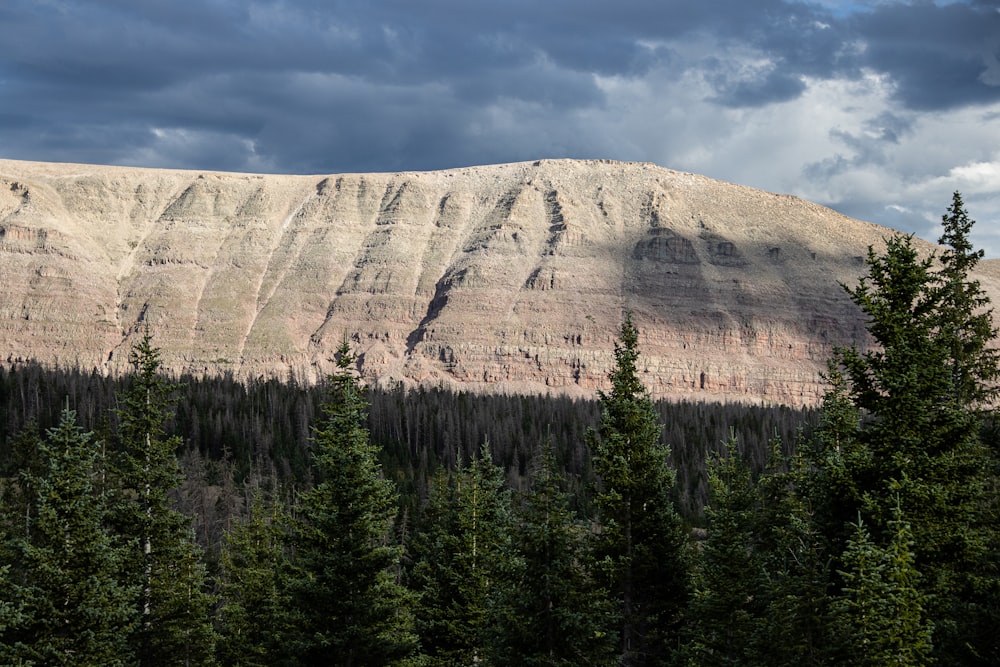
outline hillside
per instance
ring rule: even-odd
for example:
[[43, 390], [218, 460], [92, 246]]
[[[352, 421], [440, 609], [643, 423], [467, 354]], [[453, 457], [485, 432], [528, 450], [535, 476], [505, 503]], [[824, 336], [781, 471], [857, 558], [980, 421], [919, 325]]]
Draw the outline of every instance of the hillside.
[[[120, 372], [135, 333], [148, 322], [168, 370], [314, 380], [332, 367], [329, 358], [345, 336], [354, 342], [365, 379], [385, 385], [442, 385], [486, 391], [590, 395], [604, 385], [622, 312], [631, 309], [642, 333], [643, 380], [656, 396], [812, 405], [823, 391], [818, 378], [833, 345], [864, 340], [863, 320], [837, 284], [856, 282], [868, 247], [892, 232], [793, 197], [776, 195], [646, 164], [558, 160], [418, 173], [300, 176], [236, 174], [0, 161], [0, 357]], [[988, 262], [979, 276], [995, 301], [1000, 295], [1000, 271]]]

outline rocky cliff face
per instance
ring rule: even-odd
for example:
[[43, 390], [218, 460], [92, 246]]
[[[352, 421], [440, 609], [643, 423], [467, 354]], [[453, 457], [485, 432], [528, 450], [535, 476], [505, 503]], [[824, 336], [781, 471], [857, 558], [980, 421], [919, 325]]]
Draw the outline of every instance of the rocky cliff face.
[[[851, 219], [811, 203], [644, 164], [558, 160], [421, 173], [291, 176], [208, 173], [0, 161], [0, 356], [11, 362], [32, 359], [118, 372], [127, 365], [127, 349], [146, 323], [171, 370], [313, 380], [332, 369], [330, 358], [342, 339], [352, 340], [364, 375], [370, 382], [449, 384], [482, 391], [592, 393], [605, 385], [621, 314], [629, 308], [640, 328], [644, 382], [656, 396], [810, 404], [822, 394], [819, 376], [833, 345], [864, 340], [863, 320], [837, 284], [856, 282], [868, 244], [879, 244], [889, 230]], [[996, 300], [1000, 282], [988, 262], [981, 280]]]

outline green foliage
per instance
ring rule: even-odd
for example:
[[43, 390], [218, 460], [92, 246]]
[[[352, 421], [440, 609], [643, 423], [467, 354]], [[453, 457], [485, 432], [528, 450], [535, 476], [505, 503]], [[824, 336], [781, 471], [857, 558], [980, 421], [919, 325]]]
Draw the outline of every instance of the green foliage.
[[42, 459], [40, 475], [25, 475], [30, 489], [30, 524], [25, 533], [14, 537], [6, 550], [13, 558], [5, 577], [7, 586], [0, 638], [0, 660], [7, 664], [92, 665], [122, 665], [130, 663], [129, 635], [136, 617], [129, 603], [132, 592], [118, 579], [123, 555], [104, 526], [107, 513], [106, 496], [98, 492], [102, 445], [77, 426], [75, 413], [66, 408], [59, 425], [49, 431], [39, 449]]
[[[888, 238], [884, 255], [869, 249], [869, 274], [847, 292], [869, 318], [868, 329], [876, 345], [863, 353], [855, 348], [838, 350], [829, 376], [831, 384], [818, 437], [805, 452], [811, 473], [800, 490], [816, 510], [816, 523], [829, 553], [857, 560], [871, 548], [900, 549], [897, 510], [905, 519], [913, 540], [913, 569], [921, 573], [916, 591], [934, 628], [934, 656], [962, 664], [990, 651], [966, 629], [976, 625], [969, 602], [997, 573], [978, 578], [995, 529], [984, 512], [989, 453], [980, 438], [983, 408], [996, 394], [998, 355], [990, 345], [995, 336], [986, 296], [968, 274], [983, 254], [973, 250], [968, 235], [972, 225], [957, 192], [943, 221], [942, 256], [921, 258], [910, 236]], [[838, 568], [843, 586], [851, 583], [851, 568], [844, 560]], [[853, 516], [865, 522], [865, 533], [848, 525]]]
[[318, 665], [392, 664], [410, 656], [416, 648], [416, 638], [412, 631], [411, 600], [408, 592], [397, 580], [401, 548], [390, 542], [396, 499], [391, 483], [381, 477], [377, 449], [370, 444], [366, 428], [367, 406], [364, 393], [351, 371], [354, 360], [346, 343], [339, 350], [336, 374], [329, 378], [330, 401], [324, 406], [324, 419], [313, 433], [314, 462], [319, 482], [302, 496], [297, 506], [291, 535], [296, 557], [289, 587], [293, 602], [301, 616], [301, 634], [293, 649], [303, 664]]
[[296, 616], [288, 586], [290, 559], [286, 547], [287, 539], [286, 530], [292, 521], [285, 508], [279, 501], [266, 506], [260, 496], [255, 496], [251, 504], [248, 517], [226, 533], [221, 562], [222, 569], [219, 654], [222, 664], [238, 664], [247, 667], [268, 667], [289, 664], [288, 644], [296, 635]]
[[447, 665], [482, 663], [488, 655], [488, 627], [495, 588], [502, 579], [501, 568], [504, 557], [510, 554], [510, 493], [504, 489], [503, 471], [492, 462], [489, 446], [486, 442], [469, 467], [462, 465], [452, 474], [442, 471], [435, 477], [428, 502], [420, 522], [421, 528], [410, 543], [409, 552], [413, 563], [408, 578], [411, 587], [419, 596], [416, 619], [426, 665]]
[[794, 482], [800, 507], [809, 509], [809, 519], [822, 542], [824, 552], [838, 554], [842, 552], [849, 533], [849, 524], [855, 519], [865, 493], [864, 485], [870, 483], [873, 452], [861, 440], [862, 413], [852, 400], [848, 380], [835, 362], [831, 361], [826, 377], [828, 388], [823, 398], [819, 423], [809, 438], [803, 438]]
[[761, 566], [760, 617], [753, 642], [755, 661], [769, 667], [798, 667], [835, 664], [833, 657], [836, 634], [833, 628], [831, 565], [827, 543], [817, 526], [821, 514], [801, 490], [811, 486], [816, 471], [805, 466], [805, 457], [797, 455], [790, 462], [780, 452], [780, 443], [774, 442], [769, 464], [756, 483], [757, 508], [754, 516], [755, 554]]
[[129, 358], [135, 372], [131, 384], [120, 396], [119, 420], [120, 454], [116, 469], [118, 488], [116, 523], [122, 538], [130, 546], [121, 577], [138, 591], [134, 604], [140, 621], [132, 644], [138, 647], [138, 663], [145, 666], [183, 664], [211, 664], [216, 639], [210, 613], [215, 601], [209, 591], [201, 550], [193, 538], [190, 520], [172, 507], [168, 494], [179, 486], [182, 478], [175, 453], [180, 444], [179, 438], [165, 436], [164, 424], [171, 404], [171, 395], [175, 388], [160, 375], [160, 357], [147, 330], [131, 350]]
[[146, 631], [151, 635], [148, 644], [140, 645], [151, 649], [142, 665], [214, 665], [217, 636], [212, 619], [216, 596], [211, 592], [205, 561], [201, 547], [196, 544], [192, 530], [185, 533], [179, 533], [177, 541], [161, 546], [153, 565], [151, 609], [156, 610]]
[[841, 661], [846, 664], [875, 667], [894, 665], [922, 666], [930, 663], [931, 625], [925, 617], [924, 604], [926, 597], [918, 587], [919, 574], [916, 570], [912, 538], [908, 523], [900, 517], [897, 509], [896, 517], [891, 523], [892, 538], [886, 549], [877, 546], [860, 518], [852, 526], [853, 532], [842, 559], [845, 570], [840, 572], [844, 580], [843, 594], [834, 602], [834, 611], [838, 618], [838, 635], [842, 646]]
[[11, 439], [11, 461], [10, 476], [0, 483], [0, 502], [4, 510], [0, 515], [0, 530], [11, 536], [27, 537], [34, 517], [36, 492], [32, 482], [45, 475], [44, 458], [42, 454], [43, 436], [36, 421], [32, 420], [26, 424], [25, 428]]
[[[528, 484], [528, 468], [539, 443], [550, 438], [560, 469], [566, 472], [575, 511], [591, 514], [594, 474], [586, 438], [587, 428], [597, 428], [601, 413], [600, 401], [557, 395], [535, 396], [472, 394], [444, 388], [371, 388], [368, 426], [372, 444], [379, 447], [385, 476], [396, 483], [405, 511], [413, 517], [426, 497], [430, 478], [437, 466], [455, 467], [458, 456], [471, 461], [482, 442], [489, 440], [496, 463], [503, 468], [511, 488], [522, 489]], [[325, 399], [322, 386], [259, 378], [241, 382], [231, 377], [182, 376], [164, 426], [166, 432], [184, 439], [180, 454], [189, 491], [201, 488], [201, 473], [210, 484], [240, 486], [274, 478], [286, 485], [306, 483], [309, 478], [311, 425], [318, 420]], [[662, 429], [660, 443], [670, 443], [671, 465], [677, 472], [675, 500], [677, 511], [696, 523], [707, 500], [706, 456], [735, 428], [751, 466], [758, 471], [766, 460], [768, 443], [775, 434], [792, 444], [799, 429], [815, 421], [813, 409], [661, 400], [654, 403]], [[79, 423], [87, 429], [114, 430], [120, 397], [133, 383], [132, 375], [121, 378], [63, 368], [51, 369], [30, 363], [0, 367], [0, 406], [6, 406], [6, 419], [0, 410], [0, 475], [21, 469], [12, 460], [15, 441], [33, 418], [42, 431], [58, 423], [60, 402], [67, 396], [77, 409]], [[211, 557], [219, 552], [223, 531], [247, 506], [237, 503], [221, 502], [208, 512], [194, 493], [175, 494], [176, 509], [199, 519], [198, 538]], [[114, 446], [118, 437], [103, 438]]]
[[515, 517], [511, 553], [502, 557], [502, 580], [499, 584], [492, 624], [494, 665], [512, 664], [545, 667], [612, 664], [615, 651], [615, 626], [617, 622], [614, 606], [606, 591], [597, 583], [589, 557], [590, 535], [586, 525], [571, 512], [569, 498], [549, 444], [538, 458], [531, 488], [524, 494], [522, 507]]
[[950, 347], [946, 368], [950, 374], [950, 395], [956, 405], [976, 409], [986, 405], [997, 396], [998, 388], [996, 381], [1000, 376], [1000, 350], [988, 344], [996, 337], [997, 331], [993, 324], [990, 302], [978, 281], [970, 279], [969, 274], [984, 256], [984, 251], [974, 249], [969, 236], [974, 222], [968, 215], [959, 192], [955, 192], [950, 206], [942, 218], [943, 233], [937, 242], [945, 247], [941, 257], [941, 268], [935, 277], [935, 285], [940, 301], [940, 336]]
[[762, 586], [760, 556], [755, 547], [755, 513], [757, 509], [757, 492], [750, 469], [739, 453], [734, 434], [725, 445], [725, 451], [713, 459], [709, 466], [710, 490], [710, 504], [706, 511], [708, 535], [697, 557], [690, 608], [689, 640], [686, 652], [688, 664], [705, 666], [746, 664], [753, 654], [752, 648], [764, 593]]
[[[961, 528], [974, 519], [986, 454], [978, 439], [979, 419], [970, 400], [985, 395], [987, 383], [997, 376], [995, 355], [984, 353], [985, 340], [961, 341], [967, 331], [962, 322], [973, 316], [959, 308], [955, 293], [966, 293], [956, 264], [948, 264], [947, 252], [941, 273], [931, 272], [932, 259], [919, 260], [909, 236], [889, 239], [885, 256], [869, 255], [870, 274], [850, 294], [871, 319], [869, 329], [879, 346], [863, 354], [854, 349], [841, 350], [837, 358], [844, 369], [854, 403], [867, 417], [856, 448], [845, 461], [845, 485], [840, 496], [871, 519], [878, 531], [886, 531], [895, 498], [899, 498], [904, 513], [912, 523], [920, 560], [932, 570], [954, 567], [976, 548]], [[966, 299], [969, 308], [975, 301]]]
[[598, 432], [588, 432], [588, 442], [593, 453], [594, 467], [599, 479], [599, 490], [595, 501], [601, 526], [596, 551], [612, 594], [619, 602], [622, 621], [620, 633], [620, 658], [623, 665], [657, 664], [667, 659], [679, 640], [682, 617], [689, 595], [687, 534], [670, 498], [675, 476], [669, 465], [669, 450], [658, 441], [661, 429], [653, 404], [637, 375], [638, 333], [629, 314], [621, 325], [620, 340], [615, 346], [616, 365], [610, 373], [611, 393], [600, 392], [603, 410]]
[[[242, 386], [229, 377], [192, 381], [176, 405], [148, 331], [130, 352], [135, 374], [121, 381], [76, 371], [0, 367], [0, 660], [5, 664], [215, 664], [252, 665], [586, 665], [882, 665], [919, 664], [992, 665], [1000, 663], [1000, 429], [986, 419], [997, 396], [1000, 367], [989, 301], [969, 273], [983, 256], [968, 240], [972, 223], [957, 192], [944, 218], [941, 253], [926, 257], [906, 235], [890, 238], [884, 253], [868, 252], [868, 274], [847, 291], [867, 317], [873, 346], [837, 350], [826, 375], [829, 385], [814, 432], [800, 437], [794, 457], [781, 442], [810, 414], [689, 404], [654, 404], [639, 380], [638, 332], [629, 315], [622, 324], [609, 391], [598, 402], [399, 389], [375, 394], [375, 408], [351, 371], [355, 361], [345, 343], [322, 405], [317, 390], [262, 379]], [[295, 504], [250, 489], [294, 481], [305, 485]], [[209, 591], [207, 557], [192, 535], [192, 524], [212, 554], [219, 554], [218, 600]], [[693, 545], [680, 514], [707, 525], [705, 540]], [[534, 446], [548, 423], [554, 435], [540, 454]], [[184, 481], [176, 457], [182, 438], [187, 440]], [[738, 429], [717, 455], [709, 454], [734, 423]], [[56, 410], [62, 395], [70, 395], [79, 412]], [[403, 512], [394, 481], [406, 490]], [[405, 562], [397, 534], [408, 539]]]

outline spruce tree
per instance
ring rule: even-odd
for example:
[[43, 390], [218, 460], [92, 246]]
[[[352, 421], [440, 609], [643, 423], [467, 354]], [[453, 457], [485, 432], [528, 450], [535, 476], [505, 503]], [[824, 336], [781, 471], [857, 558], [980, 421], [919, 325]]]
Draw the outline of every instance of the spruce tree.
[[489, 654], [490, 624], [495, 613], [492, 609], [497, 586], [503, 582], [501, 571], [502, 559], [510, 554], [510, 493], [504, 489], [503, 471], [493, 463], [489, 446], [486, 442], [470, 465], [461, 465], [452, 473], [441, 471], [433, 480], [429, 499], [420, 521], [420, 529], [410, 542], [409, 555], [413, 562], [408, 578], [411, 588], [420, 596], [416, 615], [417, 629], [421, 640], [424, 664], [442, 667], [459, 664], [484, 664]]
[[329, 379], [329, 398], [323, 409], [323, 421], [313, 430], [314, 464], [318, 482], [301, 496], [296, 508], [291, 537], [295, 553], [295, 564], [289, 590], [301, 620], [299, 640], [292, 647], [303, 665], [350, 665], [395, 664], [411, 655], [416, 650], [416, 638], [412, 631], [411, 596], [398, 581], [401, 548], [393, 543], [391, 530], [398, 503], [392, 483], [382, 477], [377, 448], [370, 443], [366, 425], [368, 405], [364, 391], [351, 371], [355, 360], [346, 341], [338, 350], [337, 370]]
[[512, 553], [502, 559], [503, 582], [497, 588], [500, 594], [494, 606], [492, 627], [494, 664], [557, 667], [612, 664], [616, 649], [615, 630], [617, 622], [614, 605], [606, 590], [597, 583], [589, 554], [591, 535], [587, 527], [570, 509], [570, 498], [548, 443], [538, 458], [530, 490], [524, 494], [522, 507], [515, 517], [513, 528]]
[[764, 599], [761, 571], [760, 555], [755, 547], [757, 492], [749, 465], [743, 460], [738, 450], [734, 434], [709, 464], [710, 503], [706, 510], [707, 538], [697, 554], [690, 611], [691, 617], [686, 655], [689, 664], [706, 666], [747, 664], [753, 656], [753, 644], [759, 620], [763, 615], [760, 606]]
[[182, 477], [175, 453], [180, 443], [179, 438], [166, 436], [164, 425], [169, 413], [174, 388], [160, 373], [160, 354], [147, 330], [131, 350], [129, 359], [134, 373], [127, 388], [120, 397], [119, 422], [121, 448], [118, 472], [121, 490], [116, 521], [122, 537], [133, 546], [122, 572], [124, 580], [138, 591], [134, 606], [140, 621], [132, 641], [138, 652], [139, 664], [146, 666], [198, 663], [211, 664], [216, 639], [212, 623], [213, 596], [209, 593], [201, 549], [194, 540], [190, 519], [173, 508], [168, 494], [180, 486]]
[[950, 346], [947, 369], [950, 373], [950, 397], [957, 407], [968, 409], [975, 416], [997, 396], [998, 388], [996, 381], [1000, 376], [1000, 351], [989, 343], [996, 338], [997, 331], [993, 324], [991, 303], [978, 281], [970, 278], [970, 273], [984, 256], [984, 250], [974, 248], [969, 235], [975, 222], [967, 214], [960, 193], [955, 191], [951, 204], [942, 218], [942, 235], [937, 242], [944, 247], [941, 257], [941, 267], [935, 278], [935, 288], [939, 291], [940, 305], [940, 336]]
[[289, 664], [288, 644], [295, 636], [296, 616], [288, 586], [290, 559], [287, 550], [287, 530], [292, 520], [280, 502], [272, 502], [269, 508], [259, 496], [254, 496], [247, 518], [226, 533], [221, 558], [221, 595], [219, 656], [222, 663], [250, 667], [269, 667]]
[[[810, 440], [801, 445], [798, 453], [790, 459], [783, 454], [780, 441], [773, 440], [767, 464], [756, 484], [757, 502], [753, 520], [754, 551], [760, 564], [762, 617], [758, 621], [753, 642], [753, 653], [758, 664], [774, 667], [811, 667], [834, 664], [833, 640], [836, 634], [833, 622], [831, 564], [827, 539], [817, 526], [818, 506], [804, 490], [815, 486], [816, 470], [808, 464]], [[817, 430], [831, 441], [844, 444], [844, 437], [850, 432], [853, 410], [840, 411], [823, 412], [824, 419], [830, 419]], [[835, 391], [826, 405], [832, 407], [837, 397]]]
[[817, 527], [823, 532], [831, 554], [847, 553], [847, 540], [857, 538], [845, 529], [852, 516], [863, 519], [870, 540], [877, 548], [888, 549], [894, 534], [893, 525], [896, 508], [905, 516], [913, 536], [914, 566], [922, 575], [918, 584], [934, 629], [934, 657], [945, 662], [974, 664], [983, 651], [968, 633], [976, 615], [969, 603], [978, 590], [987, 590], [996, 573], [977, 581], [992, 530], [982, 510], [987, 506], [985, 484], [990, 457], [980, 438], [983, 410], [996, 395], [996, 381], [1000, 374], [988, 300], [977, 282], [968, 277], [983, 253], [973, 250], [968, 236], [972, 225], [957, 192], [944, 218], [941, 257], [921, 256], [909, 235], [888, 238], [884, 254], [868, 249], [868, 275], [847, 292], [868, 318], [868, 330], [876, 345], [863, 352], [855, 347], [837, 350], [834, 361], [841, 375], [833, 390], [847, 397], [856, 415], [841, 421], [843, 440], [825, 439], [808, 453], [814, 477], [805, 487], [806, 496], [817, 504]]
[[919, 574], [915, 568], [912, 537], [907, 523], [896, 510], [896, 518], [890, 522], [891, 538], [887, 548], [878, 547], [860, 518], [851, 527], [853, 531], [842, 559], [844, 570], [840, 572], [844, 580], [843, 591], [833, 604], [838, 620], [840, 652], [839, 659], [842, 663], [867, 667], [880, 667], [894, 665], [919, 667], [930, 663], [931, 626], [926, 618], [923, 604], [926, 596], [918, 589]]
[[650, 397], [638, 378], [638, 332], [629, 313], [622, 324], [619, 341], [615, 345], [615, 365], [609, 376], [612, 386], [610, 393], [600, 392], [602, 414], [598, 431], [587, 431], [599, 484], [595, 502], [601, 529], [596, 549], [612, 595], [618, 600], [622, 620], [619, 639], [620, 661], [625, 666], [659, 664], [667, 659], [678, 645], [683, 615], [689, 596], [687, 533], [670, 497], [675, 475], [669, 464], [669, 450], [660, 443], [661, 426]]
[[131, 663], [128, 639], [136, 617], [129, 603], [133, 591], [123, 585], [118, 577], [123, 562], [122, 551], [106, 528], [107, 497], [98, 491], [100, 476], [104, 473], [101, 443], [95, 441], [76, 424], [76, 413], [65, 408], [58, 426], [48, 431], [46, 439], [40, 444], [41, 475], [26, 474], [27, 488], [31, 489], [29, 529], [12, 540], [8, 552], [14, 557], [6, 577], [5, 611], [0, 630], [0, 661], [7, 664], [86, 665], [123, 665]]
[[32, 514], [35, 491], [31, 486], [31, 481], [44, 475], [43, 458], [41, 454], [43, 435], [35, 419], [30, 419], [23, 428], [10, 439], [9, 444], [10, 448], [8, 477], [0, 487], [0, 498], [4, 511], [0, 516], [0, 525], [5, 526], [9, 535], [25, 536], [33, 519]]

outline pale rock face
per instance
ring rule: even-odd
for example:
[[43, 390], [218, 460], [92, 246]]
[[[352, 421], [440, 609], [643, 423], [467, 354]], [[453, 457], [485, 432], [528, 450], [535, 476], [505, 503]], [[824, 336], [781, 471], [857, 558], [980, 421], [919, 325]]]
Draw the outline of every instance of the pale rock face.
[[[147, 322], [169, 370], [314, 380], [334, 368], [330, 357], [346, 337], [360, 356], [360, 370], [370, 383], [446, 385], [489, 392], [548, 392], [590, 396], [606, 385], [622, 313], [630, 309], [640, 330], [642, 378], [654, 396], [813, 405], [824, 391], [819, 375], [834, 344], [866, 343], [862, 316], [837, 283], [855, 284], [869, 243], [879, 247], [891, 230], [850, 219], [811, 203], [644, 164], [557, 160], [419, 173], [298, 176], [231, 174], [0, 161], [0, 347], [9, 363], [30, 359], [119, 373], [127, 367], [127, 350]], [[986, 261], [978, 278], [995, 300], [1000, 293], [1000, 270]]]

